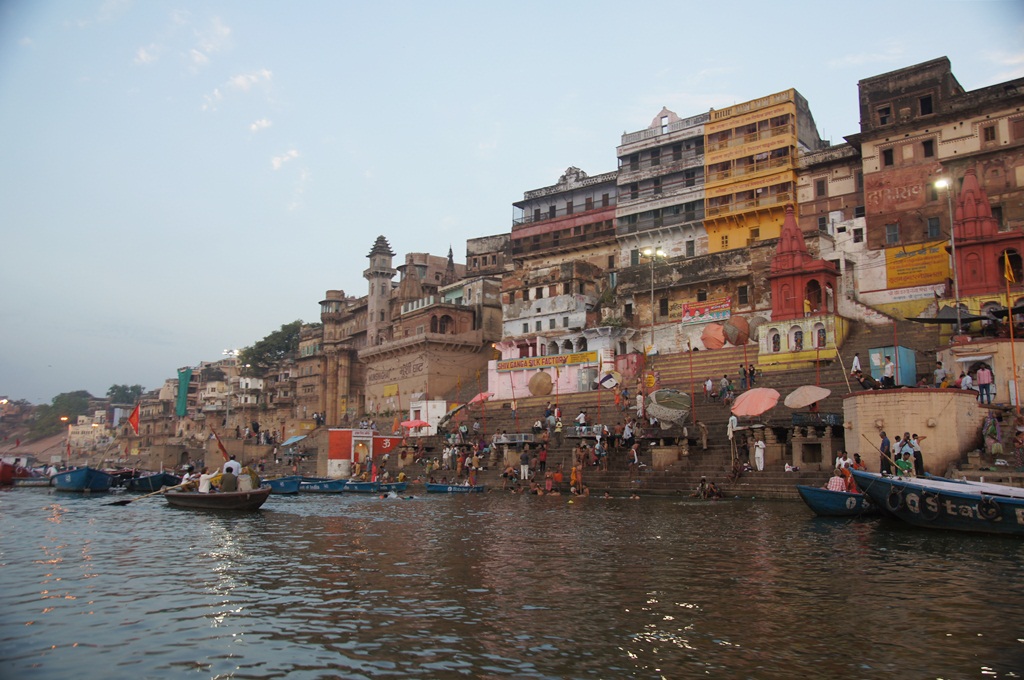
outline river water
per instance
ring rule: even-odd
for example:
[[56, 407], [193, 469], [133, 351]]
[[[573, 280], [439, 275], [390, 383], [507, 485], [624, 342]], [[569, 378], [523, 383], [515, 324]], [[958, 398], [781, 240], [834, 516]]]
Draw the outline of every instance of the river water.
[[814, 677], [1002, 678], [1024, 676], [1024, 540], [930, 532], [875, 522], [815, 519], [802, 504], [753, 501], [700, 502], [676, 499], [617, 499], [513, 496], [499, 493], [392, 500], [347, 495], [272, 497], [258, 514], [228, 515], [170, 508], [159, 496], [121, 507], [107, 505], [112, 499], [19, 488], [0, 494], [0, 575], [0, 678], [324, 678], [771, 678]]

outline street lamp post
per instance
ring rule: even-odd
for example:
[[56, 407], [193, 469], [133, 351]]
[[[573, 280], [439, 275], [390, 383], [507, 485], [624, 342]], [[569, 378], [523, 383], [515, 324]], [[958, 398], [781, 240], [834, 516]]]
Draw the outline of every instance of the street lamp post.
[[658, 258], [666, 258], [666, 253], [659, 247], [655, 248], [647, 247], [641, 253], [650, 260], [651, 283], [650, 294], [651, 323], [650, 330], [650, 349], [645, 353], [645, 357], [649, 353], [654, 351], [654, 330], [655, 316], [654, 299], [655, 277], [655, 263]]
[[935, 187], [945, 189], [946, 192], [950, 226], [950, 244], [952, 260], [952, 269], [957, 327], [956, 335], [960, 334], [962, 330], [959, 287], [955, 238], [954, 215], [952, 199], [953, 186], [950, 180], [944, 178], [935, 182]]

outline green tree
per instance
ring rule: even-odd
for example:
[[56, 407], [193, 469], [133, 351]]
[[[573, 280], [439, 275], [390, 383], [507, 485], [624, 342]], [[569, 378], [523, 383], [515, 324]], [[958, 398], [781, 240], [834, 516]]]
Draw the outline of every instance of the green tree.
[[[69, 422], [75, 422], [78, 416], [87, 414], [89, 410], [89, 402], [93, 397], [88, 391], [76, 391], [69, 393], [63, 393], [54, 397], [50, 405], [40, 405], [36, 410], [36, 417], [30, 428], [30, 436], [35, 439], [54, 435], [66, 428]], [[67, 417], [63, 422], [60, 417]]]
[[136, 384], [131, 386], [125, 385], [112, 385], [108, 390], [106, 394], [112, 403], [121, 404], [133, 404], [137, 402], [145, 389], [140, 385]]
[[282, 325], [280, 329], [270, 334], [250, 347], [243, 348], [238, 357], [240, 365], [248, 365], [255, 374], [262, 375], [269, 369], [285, 358], [297, 354], [299, 345], [300, 333], [303, 324], [300, 319], [290, 323]]

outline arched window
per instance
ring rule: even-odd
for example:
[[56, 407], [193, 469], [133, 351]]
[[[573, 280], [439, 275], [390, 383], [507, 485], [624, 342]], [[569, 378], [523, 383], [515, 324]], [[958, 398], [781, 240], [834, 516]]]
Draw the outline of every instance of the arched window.
[[802, 351], [804, 347], [804, 337], [803, 330], [799, 327], [795, 326], [790, 330], [789, 337], [789, 350], [795, 352]]
[[454, 319], [448, 315], [443, 315], [440, 319], [438, 332], [442, 334], [455, 334], [455, 326]]
[[781, 352], [781, 337], [779, 331], [776, 329], [771, 329], [769, 332], [769, 336], [771, 352]]
[[559, 347], [557, 341], [551, 341], [548, 345], [548, 355], [555, 355], [559, 354]]
[[962, 258], [963, 266], [963, 270], [958, 272], [961, 284], [969, 284], [981, 282], [983, 279], [983, 263], [979, 254], [974, 252], [969, 252]]
[[431, 316], [430, 325], [430, 333], [438, 333], [438, 320], [436, 316]]
[[1011, 283], [1024, 283], [1021, 278], [1024, 278], [1024, 266], [1021, 255], [1016, 251], [1012, 249], [1007, 249], [999, 255], [997, 272], [998, 271], [1005, 276], [1006, 266], [1006, 260], [1008, 257], [1010, 271], [1013, 278]]
[[576, 352], [582, 352], [587, 351], [587, 341], [585, 337], [580, 337], [576, 343]]
[[822, 291], [820, 283], [816, 280], [812, 279], [806, 283], [805, 292], [805, 299], [809, 300], [812, 312], [819, 312], [823, 309]]
[[565, 340], [562, 346], [564, 351], [570, 353], [574, 350], [573, 344], [571, 340]]

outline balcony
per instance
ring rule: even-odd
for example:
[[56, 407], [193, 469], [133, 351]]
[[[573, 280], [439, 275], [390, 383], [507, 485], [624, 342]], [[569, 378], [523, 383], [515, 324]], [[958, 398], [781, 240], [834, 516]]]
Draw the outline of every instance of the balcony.
[[785, 124], [765, 129], [714, 141], [708, 140], [705, 150], [705, 153], [731, 148], [783, 135], [795, 135], [795, 126], [792, 124]]
[[510, 250], [513, 257], [545, 251], [558, 250], [572, 250], [595, 247], [600, 245], [607, 240], [612, 242], [615, 238], [614, 220], [608, 220], [609, 226], [584, 232], [578, 235], [568, 236], [560, 235], [563, 230], [519, 238], [512, 238]]
[[692, 211], [682, 211], [677, 214], [664, 214], [658, 217], [642, 217], [631, 223], [621, 222], [617, 229], [617, 234], [622, 235], [648, 231], [654, 229], [675, 227], [704, 219], [704, 208]]
[[555, 209], [552, 214], [551, 210], [543, 210], [538, 214], [525, 212], [519, 217], [513, 219], [513, 227], [521, 226], [526, 224], [539, 223], [569, 216], [577, 216], [584, 217], [589, 213], [599, 212], [616, 206], [616, 198], [615, 194], [609, 194], [609, 199], [606, 203], [602, 200], [593, 201], [589, 208], [585, 205], [575, 205], [571, 211], [565, 206]]
[[790, 192], [782, 192], [777, 194], [750, 199], [741, 199], [732, 201], [728, 203], [715, 205], [708, 205], [706, 211], [706, 217], [711, 218], [768, 207], [780, 206], [793, 201], [795, 196]]
[[642, 174], [646, 170], [655, 170], [645, 174], [650, 176], [663, 175], [679, 172], [692, 168], [703, 166], [704, 158], [704, 151], [702, 146], [697, 149], [686, 151], [679, 155], [667, 154], [660, 157], [657, 163], [652, 162], [652, 158], [645, 158], [633, 163], [620, 161], [618, 182], [621, 187], [624, 182], [635, 181], [633, 174]]
[[706, 179], [706, 183], [712, 183], [722, 181], [731, 178], [749, 176], [767, 170], [790, 166], [792, 159], [789, 155], [745, 163], [732, 162], [731, 167], [719, 170], [709, 170]]

